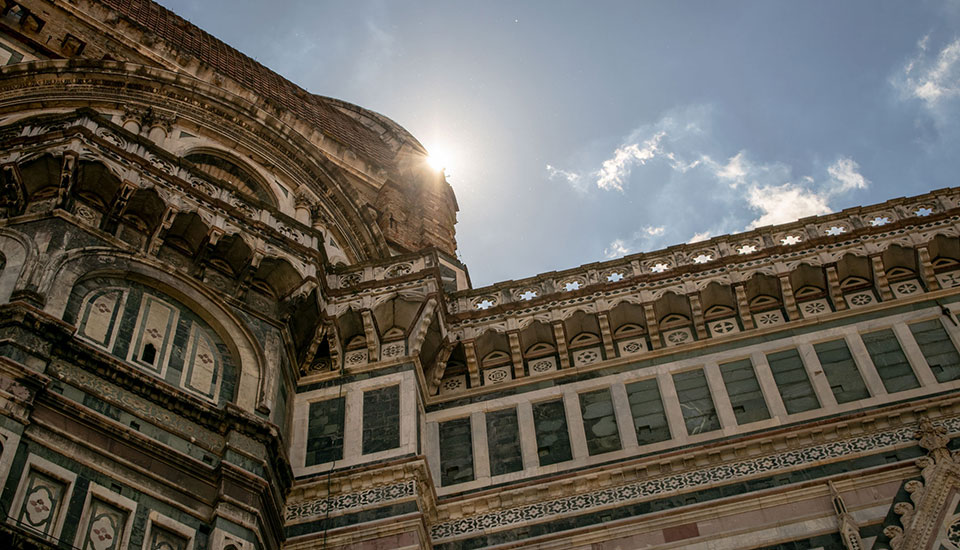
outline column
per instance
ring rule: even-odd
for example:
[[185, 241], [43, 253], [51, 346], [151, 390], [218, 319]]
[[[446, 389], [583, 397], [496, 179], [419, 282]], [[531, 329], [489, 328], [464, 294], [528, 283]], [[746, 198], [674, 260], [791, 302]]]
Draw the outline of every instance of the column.
[[707, 380], [712, 399], [720, 421], [721, 427], [725, 435], [735, 432], [738, 425], [722, 376], [719, 365], [712, 360], [704, 365], [704, 373]]
[[615, 383], [610, 388], [612, 401], [614, 408], [619, 433], [622, 446], [624, 450], [636, 450], [638, 446], [633, 417], [624, 383]]
[[819, 401], [823, 409], [827, 410], [838, 407], [835, 397], [821, 365], [819, 359], [813, 346], [808, 343], [798, 344], [798, 351], [800, 355], [806, 371]]
[[657, 375], [658, 384], [672, 439], [678, 446], [686, 442], [688, 438], [686, 427], [676, 390], [671, 373], [660, 371]]
[[787, 413], [777, 386], [765, 354], [761, 352], [757, 351], [752, 353], [750, 359], [753, 364], [756, 376], [771, 416], [775, 418], [785, 418]]

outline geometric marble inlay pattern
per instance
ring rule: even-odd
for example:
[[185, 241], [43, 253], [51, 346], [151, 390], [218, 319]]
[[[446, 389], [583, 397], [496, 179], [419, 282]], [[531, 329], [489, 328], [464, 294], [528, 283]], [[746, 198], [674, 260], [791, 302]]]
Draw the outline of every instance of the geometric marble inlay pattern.
[[288, 505], [286, 509], [286, 521], [303, 520], [332, 513], [338, 513], [373, 505], [377, 505], [405, 498], [416, 496], [415, 480], [377, 487], [353, 493], [339, 495], [333, 498], [322, 498], [315, 500]]
[[[527, 522], [544, 520], [559, 516], [583, 513], [595, 508], [626, 504], [650, 498], [771, 473], [783, 469], [790, 469], [891, 446], [914, 442], [916, 429], [910, 426], [859, 436], [766, 456], [649, 479], [626, 485], [511, 508], [448, 521], [431, 526], [431, 536], [435, 541], [471, 535], [495, 529], [501, 529]], [[949, 433], [960, 432], [960, 416], [933, 423], [945, 426]]]

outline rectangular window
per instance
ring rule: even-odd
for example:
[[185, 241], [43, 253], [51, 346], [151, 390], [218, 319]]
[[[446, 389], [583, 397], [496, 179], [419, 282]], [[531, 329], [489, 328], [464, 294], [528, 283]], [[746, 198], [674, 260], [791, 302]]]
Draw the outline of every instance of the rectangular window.
[[960, 378], [960, 356], [938, 319], [931, 320], [910, 325], [910, 329], [921, 351], [938, 382], [946, 382]]
[[720, 424], [710, 392], [707, 381], [702, 369], [698, 369], [674, 374], [673, 378], [688, 434], [693, 435], [716, 430], [720, 428]]
[[589, 454], [594, 455], [622, 449], [611, 394], [609, 389], [602, 389], [579, 394], [580, 405], [583, 425]]
[[862, 339], [874, 365], [888, 393], [903, 391], [921, 387], [905, 355], [893, 330], [889, 329], [882, 330], [862, 335]]
[[332, 462], [343, 458], [343, 430], [345, 401], [343, 397], [310, 403], [308, 414], [308, 428], [305, 465], [310, 466]]
[[400, 394], [398, 385], [363, 392], [363, 426], [362, 453], [367, 454], [396, 448], [400, 447]]
[[471, 423], [470, 418], [467, 417], [440, 423], [439, 427], [441, 480], [441, 486], [447, 486], [472, 481], [474, 477], [474, 470]]
[[545, 466], [573, 459], [567, 428], [564, 405], [562, 399], [557, 400], [538, 403], [533, 404], [533, 413], [538, 450], [539, 464]]
[[844, 340], [840, 339], [816, 344], [814, 348], [838, 404], [869, 398], [870, 395], [861, 377], [855, 362]]
[[766, 356], [786, 410], [789, 415], [819, 408], [820, 404], [817, 398], [803, 364], [801, 357], [796, 349], [792, 349], [770, 354]]
[[771, 418], [770, 417], [762, 391], [756, 377], [752, 363], [749, 359], [741, 360], [720, 365], [721, 374], [738, 424], [741, 425]]
[[491, 475], [495, 476], [523, 470], [523, 465], [519, 434], [517, 412], [515, 408], [511, 408], [498, 411], [488, 412], [485, 416], [487, 432], [488, 452], [491, 471]]
[[636, 433], [638, 445], [644, 445], [669, 440], [671, 436], [661, 397], [656, 379], [648, 379], [625, 385], [626, 390]]

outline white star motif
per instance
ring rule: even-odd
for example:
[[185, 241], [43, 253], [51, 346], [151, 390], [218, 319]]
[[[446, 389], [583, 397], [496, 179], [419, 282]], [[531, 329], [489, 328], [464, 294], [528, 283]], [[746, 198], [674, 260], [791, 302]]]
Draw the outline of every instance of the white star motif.
[[524, 301], [528, 301], [534, 298], [538, 295], [536, 291], [528, 290], [518, 296]]
[[701, 254], [694, 258], [694, 262], [698, 264], [703, 264], [708, 262], [712, 260], [712, 256], [707, 254]]
[[661, 273], [667, 270], [670, 267], [666, 264], [662, 263], [658, 263], [651, 267], [651, 271], [655, 273]]
[[825, 231], [826, 235], [831, 236], [836, 236], [842, 234], [846, 232], [846, 228], [838, 226], [832, 226]]
[[494, 305], [495, 305], [494, 302], [488, 299], [484, 299], [476, 304], [476, 308], [482, 310], [488, 309]]
[[786, 245], [793, 245], [801, 242], [801, 237], [793, 235], [789, 235], [780, 240], [781, 244]]
[[871, 225], [875, 227], [885, 225], [890, 223], [890, 218], [878, 216], [871, 220], [870, 221]]
[[930, 208], [924, 207], [920, 207], [913, 213], [917, 216], [921, 217], [925, 217], [931, 214], [934, 211]]
[[614, 273], [610, 273], [607, 277], [607, 281], [612, 282], [616, 282], [622, 280], [624, 277], [623, 273], [615, 272]]
[[565, 283], [564, 288], [567, 291], [571, 291], [580, 289], [580, 283], [577, 281], [573, 281], [571, 282]]
[[742, 254], [740, 255], [756, 252], [757, 248], [755, 245], [744, 245], [737, 249], [738, 254]]

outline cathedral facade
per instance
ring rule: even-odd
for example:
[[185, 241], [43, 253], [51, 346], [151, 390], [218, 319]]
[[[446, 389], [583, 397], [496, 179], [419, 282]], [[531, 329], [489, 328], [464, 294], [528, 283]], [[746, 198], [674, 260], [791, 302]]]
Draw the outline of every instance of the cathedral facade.
[[380, 114], [331, 98], [312, 95], [150, 0], [0, 0], [0, 512], [0, 547], [21, 549], [146, 550], [471, 549], [492, 548], [588, 550], [669, 549], [960, 550], [960, 463], [952, 438], [960, 429], [960, 189], [950, 189], [474, 289], [455, 251], [456, 197], [442, 174], [427, 167], [425, 149], [404, 129]]

